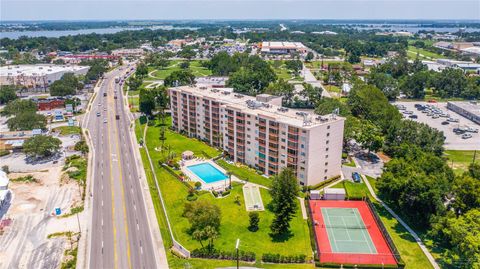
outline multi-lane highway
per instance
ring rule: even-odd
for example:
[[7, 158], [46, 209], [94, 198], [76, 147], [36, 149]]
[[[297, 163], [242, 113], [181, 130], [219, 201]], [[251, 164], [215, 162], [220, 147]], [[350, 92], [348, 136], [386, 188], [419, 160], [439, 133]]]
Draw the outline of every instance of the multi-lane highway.
[[160, 268], [155, 255], [154, 243], [148, 221], [146, 207], [140, 181], [140, 175], [134, 153], [135, 148], [129, 130], [131, 124], [125, 107], [121, 89], [119, 84], [115, 82], [115, 78], [124, 75], [125, 71], [117, 69], [106, 74], [86, 116], [86, 125], [91, 141], [93, 157], [92, 161], [91, 188], [91, 221], [89, 235], [88, 263], [87, 268]]

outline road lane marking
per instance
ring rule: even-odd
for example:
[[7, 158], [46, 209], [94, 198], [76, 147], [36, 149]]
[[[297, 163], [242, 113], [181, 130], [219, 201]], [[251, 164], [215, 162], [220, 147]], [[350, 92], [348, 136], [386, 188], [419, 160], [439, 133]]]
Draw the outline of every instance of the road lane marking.
[[126, 236], [127, 246], [127, 252], [128, 262], [129, 268], [132, 268], [131, 259], [130, 243], [129, 238], [129, 231], [127, 219], [127, 216], [125, 200], [125, 193], [123, 183], [123, 179], [122, 172], [123, 174], [122, 164], [120, 160], [121, 156], [120, 151], [118, 135], [119, 134], [116, 122], [117, 121], [113, 120], [114, 135], [114, 139], [116, 146], [116, 152], [119, 153], [118, 161], [119, 173], [120, 186], [121, 186], [122, 203], [124, 214], [124, 224]]

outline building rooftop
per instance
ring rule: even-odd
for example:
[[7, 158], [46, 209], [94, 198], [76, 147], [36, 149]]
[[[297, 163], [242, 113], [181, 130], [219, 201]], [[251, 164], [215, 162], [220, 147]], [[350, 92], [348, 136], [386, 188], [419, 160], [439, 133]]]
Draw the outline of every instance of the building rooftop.
[[450, 102], [447, 102], [455, 105], [467, 111], [472, 114], [479, 115], [480, 115], [480, 106], [477, 102], [459, 101], [448, 101]]
[[50, 74], [54, 74], [60, 72], [76, 72], [82, 70], [88, 69], [88, 66], [68, 65], [56, 65], [50, 64], [52, 65], [12, 65], [4, 66], [0, 67], [0, 76], [21, 76], [19, 75], [28, 76], [41, 76]]
[[304, 49], [307, 47], [300, 42], [285, 42], [277, 41], [273, 42], [266, 41], [262, 42], [262, 50], [267, 49]]
[[188, 93], [200, 97], [205, 97], [224, 103], [224, 106], [242, 111], [247, 114], [252, 114], [269, 118], [272, 118], [279, 122], [306, 129], [345, 119], [341, 117], [333, 114], [330, 114], [321, 116], [313, 113], [274, 105], [264, 102], [260, 102], [256, 97], [235, 93], [234, 93], [232, 88], [220, 88], [214, 89], [203, 87], [182, 86], [171, 89]]

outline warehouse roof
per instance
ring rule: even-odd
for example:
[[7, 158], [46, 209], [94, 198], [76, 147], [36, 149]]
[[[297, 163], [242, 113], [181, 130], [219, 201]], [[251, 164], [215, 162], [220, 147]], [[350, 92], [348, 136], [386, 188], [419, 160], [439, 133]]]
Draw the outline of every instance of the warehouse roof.
[[0, 67], [0, 76], [21, 76], [19, 75], [28, 76], [40, 76], [62, 72], [75, 72], [87, 70], [90, 68], [88, 66], [68, 65], [56, 65], [50, 64], [52, 65], [12, 65], [4, 66]]

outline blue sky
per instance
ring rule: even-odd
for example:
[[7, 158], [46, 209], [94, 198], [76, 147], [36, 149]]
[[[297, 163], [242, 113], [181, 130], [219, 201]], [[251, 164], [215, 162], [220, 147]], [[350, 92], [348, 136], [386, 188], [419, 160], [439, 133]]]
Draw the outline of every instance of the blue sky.
[[455, 19], [480, 20], [480, 0], [385, 0], [243, 0], [103, 0], [0, 0], [0, 21], [11, 20], [86, 20], [90, 19], [99, 20], [126, 19], [157, 19], [161, 20], [180, 19]]

